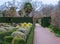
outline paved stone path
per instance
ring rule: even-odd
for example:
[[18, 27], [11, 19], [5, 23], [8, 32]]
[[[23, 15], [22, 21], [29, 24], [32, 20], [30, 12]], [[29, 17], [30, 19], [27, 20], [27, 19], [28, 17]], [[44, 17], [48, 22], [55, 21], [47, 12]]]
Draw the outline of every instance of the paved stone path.
[[35, 30], [34, 34], [35, 32], [34, 37], [34, 43], [32, 44], [60, 44], [60, 38], [58, 38], [51, 32], [49, 32], [51, 31], [46, 28], [44, 28], [38, 24], [36, 24]]

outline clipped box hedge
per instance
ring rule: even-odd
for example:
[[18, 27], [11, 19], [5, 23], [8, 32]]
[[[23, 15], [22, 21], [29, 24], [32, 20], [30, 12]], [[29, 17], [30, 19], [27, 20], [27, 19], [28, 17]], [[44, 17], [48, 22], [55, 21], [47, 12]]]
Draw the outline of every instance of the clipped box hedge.
[[11, 44], [11, 43], [13, 39], [13, 37], [11, 36], [5, 36], [4, 39], [4, 44]]
[[44, 27], [48, 27], [50, 24], [51, 17], [43, 17], [41, 20], [41, 25]]
[[16, 38], [15, 40], [14, 38], [14, 44], [26, 44], [26, 41], [24, 39], [20, 38]]
[[27, 38], [26, 44], [33, 44], [34, 34], [34, 26], [32, 26]]
[[[0, 23], [14, 23], [12, 22], [17, 23], [21, 23], [25, 22], [29, 23], [27, 22], [33, 23], [33, 17], [0, 17]], [[17, 19], [18, 19], [18, 20], [17, 21]]]
[[0, 44], [3, 44], [4, 38], [6, 36], [10, 36], [12, 32], [13, 32], [17, 29], [13, 29], [13, 30], [6, 32], [0, 32]]
[[[17, 38], [14, 40], [14, 44], [33, 44], [34, 31], [34, 27], [32, 26], [30, 31], [27, 35], [27, 38], [25, 42], [25, 40], [21, 38]], [[12, 43], [13, 37], [11, 36], [12, 32], [16, 31], [16, 29], [13, 29], [13, 30], [6, 32], [0, 32], [0, 44], [11, 44]]]

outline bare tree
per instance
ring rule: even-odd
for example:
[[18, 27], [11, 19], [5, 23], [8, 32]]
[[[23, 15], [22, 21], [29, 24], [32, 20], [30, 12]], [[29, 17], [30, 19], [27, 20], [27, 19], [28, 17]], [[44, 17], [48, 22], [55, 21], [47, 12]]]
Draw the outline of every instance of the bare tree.
[[42, 7], [41, 11], [44, 17], [45, 16], [48, 17], [46, 16], [51, 16], [51, 12], [53, 8], [53, 6], [51, 5], [46, 5]]
[[8, 10], [6, 15], [4, 16], [7, 17], [16, 17], [17, 16], [16, 13], [16, 8], [14, 7], [10, 7]]
[[51, 17], [52, 25], [56, 26], [55, 27], [60, 29], [60, 0], [57, 6], [56, 4], [54, 11], [52, 13]]

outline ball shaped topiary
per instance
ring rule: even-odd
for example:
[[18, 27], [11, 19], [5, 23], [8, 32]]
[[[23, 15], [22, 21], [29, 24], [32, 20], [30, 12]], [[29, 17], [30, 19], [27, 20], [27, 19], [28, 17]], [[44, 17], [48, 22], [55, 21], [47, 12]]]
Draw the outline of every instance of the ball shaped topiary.
[[4, 44], [11, 44], [13, 37], [11, 36], [5, 36], [4, 39]]
[[25, 28], [20, 28], [16, 30], [19, 31], [25, 34], [27, 34], [29, 29]]
[[26, 41], [24, 39], [20, 38], [15, 38], [13, 42], [13, 44], [26, 44]]
[[20, 36], [24, 39], [26, 39], [26, 35], [23, 33], [19, 31], [16, 31], [12, 33], [11, 36], [16, 37], [16, 36]]
[[7, 31], [3, 28], [0, 28], [0, 32], [5, 32]]

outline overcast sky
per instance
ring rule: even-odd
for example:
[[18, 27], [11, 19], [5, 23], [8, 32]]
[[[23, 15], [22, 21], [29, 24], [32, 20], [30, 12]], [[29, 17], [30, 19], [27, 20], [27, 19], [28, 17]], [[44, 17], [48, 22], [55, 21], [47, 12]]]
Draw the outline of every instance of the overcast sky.
[[[32, 2], [37, 1], [41, 1], [45, 4], [58, 4], [56, 3], [60, 0], [32, 0]], [[1, 5], [6, 2], [9, 1], [13, 1], [11, 0], [0, 0], [0, 5]], [[15, 0], [18, 1], [22, 1], [20, 0]], [[24, 1], [25, 0], [23, 0], [23, 1]]]

